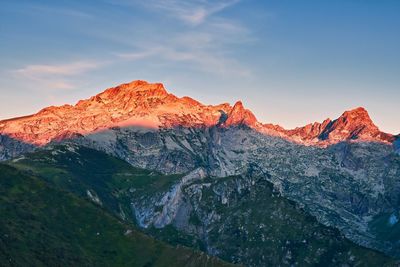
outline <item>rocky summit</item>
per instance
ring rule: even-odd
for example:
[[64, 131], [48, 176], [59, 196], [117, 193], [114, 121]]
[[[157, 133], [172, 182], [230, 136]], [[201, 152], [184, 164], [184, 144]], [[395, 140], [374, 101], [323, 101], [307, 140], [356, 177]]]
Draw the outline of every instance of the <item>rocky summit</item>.
[[[98, 204], [107, 202], [112, 198], [121, 198], [128, 208], [116, 200], [111, 209], [125, 219], [130, 218], [140, 229], [164, 241], [193, 246], [230, 262], [256, 266], [281, 263], [288, 266], [301, 262], [305, 264], [320, 264], [328, 255], [339, 264], [357, 265], [360, 254], [354, 252], [348, 242], [379, 251], [393, 258], [400, 258], [399, 232], [400, 226], [400, 174], [399, 137], [380, 131], [363, 107], [344, 112], [339, 118], [288, 130], [280, 126], [259, 122], [251, 111], [245, 108], [240, 100], [233, 104], [205, 105], [189, 97], [178, 97], [168, 93], [162, 84], [135, 81], [108, 89], [97, 95], [73, 105], [46, 108], [33, 115], [0, 121], [0, 158], [23, 170], [39, 171], [34, 165], [47, 163], [42, 168], [56, 184], [62, 184], [72, 177], [82, 179], [86, 177], [68, 172], [87, 166], [83, 171], [97, 173], [89, 184], [85, 182], [81, 191]], [[149, 178], [140, 182], [146, 189], [144, 194], [138, 188], [126, 186], [124, 178], [131, 175], [129, 170], [118, 174], [121, 180], [116, 181], [108, 194], [100, 194], [101, 189], [96, 182], [96, 177], [103, 177], [104, 172], [94, 172], [102, 165], [94, 166], [95, 158], [85, 165], [85, 156], [75, 159], [81, 147], [105, 153], [137, 168], [147, 169]], [[344, 250], [330, 254], [333, 248], [312, 246], [316, 259], [302, 252], [313, 238], [338, 247], [346, 244]], [[277, 253], [274, 248], [285, 252], [279, 259], [263, 258], [261, 255]], [[167, 175], [160, 180], [153, 177], [152, 172]], [[74, 167], [66, 172], [63, 168], [76, 160]], [[59, 144], [67, 146], [62, 149], [53, 149]], [[287, 221], [287, 229], [278, 228]], [[292, 234], [284, 235], [279, 232], [287, 230]], [[35, 150], [40, 154], [25, 154]], [[63, 154], [62, 162], [56, 158]], [[303, 229], [306, 236], [299, 234]], [[37, 175], [44, 175], [41, 170]]]
[[288, 135], [301, 143], [310, 144], [317, 144], [324, 145], [333, 144], [348, 140], [357, 140], [375, 142], [392, 143], [395, 139], [393, 135], [381, 132], [371, 119], [367, 111], [362, 106], [357, 108], [344, 112], [340, 117], [334, 120], [327, 119], [321, 123], [318, 122], [288, 131]]

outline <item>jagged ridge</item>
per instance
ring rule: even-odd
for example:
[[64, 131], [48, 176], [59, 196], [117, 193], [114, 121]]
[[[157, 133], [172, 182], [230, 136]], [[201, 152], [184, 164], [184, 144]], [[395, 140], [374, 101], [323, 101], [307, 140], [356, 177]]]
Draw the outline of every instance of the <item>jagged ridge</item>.
[[321, 123], [311, 124], [291, 130], [287, 130], [277, 125], [259, 123], [253, 113], [244, 107], [241, 101], [237, 101], [233, 107], [226, 103], [218, 105], [205, 105], [189, 97], [180, 98], [167, 92], [162, 83], [150, 83], [138, 80], [111, 88], [97, 95], [85, 100], [81, 100], [75, 105], [52, 106], [43, 109], [34, 115], [0, 121], [0, 133], [29, 144], [44, 145], [52, 141], [58, 141], [115, 127], [141, 127], [157, 129], [161, 128], [184, 127], [227, 127], [241, 125], [245, 125], [267, 135], [279, 136], [292, 141], [307, 145], [315, 145], [324, 146], [344, 141], [355, 140], [384, 142], [388, 143], [395, 141], [393, 135], [381, 132], [370, 118], [367, 111], [361, 107], [345, 112], [337, 119], [332, 121], [328, 119]]

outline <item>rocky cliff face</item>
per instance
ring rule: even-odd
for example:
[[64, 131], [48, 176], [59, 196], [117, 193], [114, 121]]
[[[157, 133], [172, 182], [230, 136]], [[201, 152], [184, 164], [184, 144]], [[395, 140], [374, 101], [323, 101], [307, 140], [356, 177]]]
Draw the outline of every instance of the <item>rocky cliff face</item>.
[[[375, 265], [372, 258], [364, 262], [369, 257], [368, 252], [350, 248], [351, 244], [338, 232], [332, 228], [323, 227], [294, 202], [289, 201], [280, 195], [279, 191], [274, 189], [268, 181], [268, 173], [261, 177], [249, 170], [249, 176], [233, 176], [216, 179], [205, 178], [196, 171], [190, 174], [190, 178], [183, 183], [179, 183], [164, 195], [138, 198], [133, 195], [133, 207], [138, 222], [157, 238], [166, 238], [163, 234], [166, 229], [173, 227], [180, 233], [184, 233], [201, 244], [209, 254], [216, 255], [230, 262], [242, 263], [248, 266], [264, 266], [323, 265], [329, 266], [344, 265]], [[169, 234], [166, 240], [175, 238]], [[342, 248], [338, 252], [337, 247]]]
[[24, 153], [32, 151], [35, 149], [35, 146], [31, 144], [20, 141], [18, 139], [12, 138], [7, 135], [4, 135], [0, 134], [0, 161], [6, 160], [12, 158], [13, 158]]
[[[266, 135], [246, 126], [241, 125], [233, 127], [191, 128], [180, 128], [137, 132], [124, 128], [119, 128], [73, 140], [73, 142], [104, 151], [122, 158], [135, 166], [159, 170], [165, 173], [186, 173], [198, 168], [202, 169], [206, 176], [221, 177], [248, 175], [257, 175], [272, 183], [275, 189], [281, 195], [298, 203], [325, 225], [336, 227], [352, 240], [358, 243], [397, 255], [400, 251], [395, 243], [379, 241], [375, 232], [370, 226], [377, 217], [389, 214], [398, 214], [400, 201], [400, 158], [389, 144], [373, 142], [338, 143], [327, 148], [300, 145], [275, 136]], [[169, 193], [151, 204], [156, 207], [155, 203], [164, 203], [165, 211], [161, 217], [152, 215], [147, 211], [148, 206], [139, 203], [136, 207], [145, 207], [139, 214], [146, 214], [151, 217], [138, 217], [138, 221], [144, 226], [151, 224], [158, 227], [169, 225], [179, 213], [177, 209], [183, 204], [181, 184]]]

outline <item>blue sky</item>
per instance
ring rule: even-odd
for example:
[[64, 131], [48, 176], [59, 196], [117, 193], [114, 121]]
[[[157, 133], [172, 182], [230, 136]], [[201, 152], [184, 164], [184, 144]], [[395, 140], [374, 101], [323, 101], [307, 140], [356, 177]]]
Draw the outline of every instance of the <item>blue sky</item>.
[[393, 133], [400, 133], [399, 113], [400, 85], [400, 1], [344, 0], [290, 0], [261, 1], [249, 0], [199, 0], [195, 1], [171, 0], [98, 0], [94, 1], [52, 0], [3, 0], [0, 9], [0, 90], [1, 94], [0, 119], [33, 113], [46, 106], [72, 103], [95, 94], [108, 87], [138, 79], [164, 83], [169, 91], [179, 96], [188, 95], [206, 104], [233, 103], [240, 98], [263, 122], [278, 123], [287, 128], [291, 128], [327, 118], [336, 118], [345, 110], [360, 106], [366, 107], [376, 124], [383, 130]]

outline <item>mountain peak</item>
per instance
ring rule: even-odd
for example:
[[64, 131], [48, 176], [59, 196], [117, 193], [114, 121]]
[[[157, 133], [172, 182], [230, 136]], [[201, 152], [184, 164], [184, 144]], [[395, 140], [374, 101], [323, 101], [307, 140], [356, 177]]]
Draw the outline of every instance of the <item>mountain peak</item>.
[[368, 112], [365, 108], [361, 107], [357, 107], [357, 108], [346, 111], [334, 122], [334, 126], [337, 128], [343, 128], [343, 130], [348, 131], [352, 131], [356, 129], [356, 128], [363, 128], [359, 130], [378, 131], [378, 127], [374, 124], [368, 113]]
[[169, 95], [162, 83], [148, 83], [147, 81], [137, 80], [129, 83], [122, 84], [112, 88], [106, 90], [98, 95], [97, 96], [108, 98], [115, 98], [113, 97], [129, 94], [138, 94], [140, 95], [145, 94], [145, 96], [164, 96]]
[[328, 139], [334, 142], [338, 141], [349, 140], [379, 141], [387, 141], [390, 139], [390, 135], [380, 132], [379, 128], [374, 124], [368, 113], [366, 109], [362, 107], [357, 107], [357, 108], [344, 112], [339, 118], [335, 120], [327, 126], [321, 134], [319, 139], [326, 140]]
[[363, 107], [358, 107], [353, 109], [346, 111], [338, 118], [332, 121], [328, 119], [321, 123], [317, 123], [311, 124], [291, 130], [287, 131], [288, 136], [297, 141], [308, 144], [314, 144], [316, 143], [324, 145], [332, 144], [348, 140], [376, 141], [381, 142], [391, 142], [394, 140], [392, 135], [381, 132], [373, 122], [369, 115], [367, 110]]
[[144, 85], [148, 85], [150, 83], [144, 80], [133, 80], [133, 81], [119, 85], [119, 87], [126, 86], [135, 87]]
[[236, 102], [233, 107], [233, 109], [242, 110], [244, 110], [244, 108], [243, 104], [241, 100], [240, 100], [236, 101]]
[[344, 112], [341, 116], [342, 117], [349, 118], [355, 120], [362, 121], [372, 121], [367, 110], [363, 107], [358, 107]]
[[360, 106], [355, 108], [354, 108], [350, 110], [344, 112], [356, 113], [359, 112], [365, 113], [369, 113], [368, 112], [364, 107]]
[[245, 124], [246, 125], [251, 126], [255, 126], [257, 120], [253, 113], [249, 110], [244, 108], [242, 101], [238, 100], [234, 105], [231, 110], [228, 114], [228, 117], [225, 123], [226, 126], [237, 125]]

